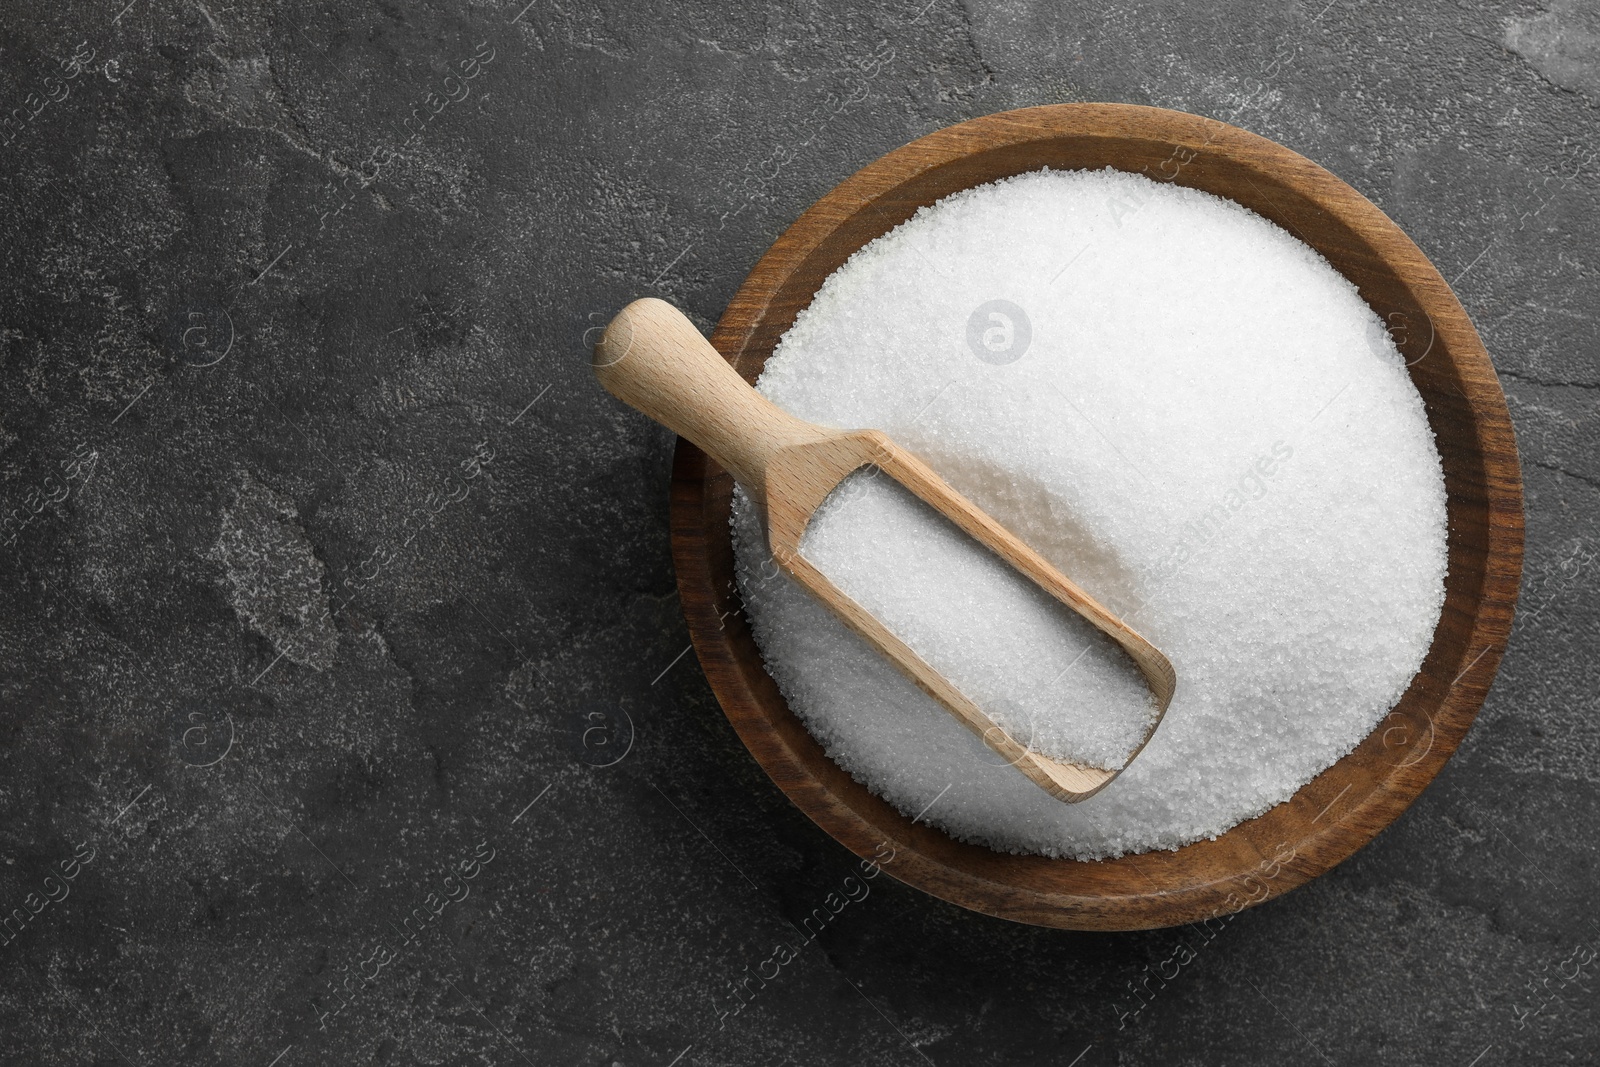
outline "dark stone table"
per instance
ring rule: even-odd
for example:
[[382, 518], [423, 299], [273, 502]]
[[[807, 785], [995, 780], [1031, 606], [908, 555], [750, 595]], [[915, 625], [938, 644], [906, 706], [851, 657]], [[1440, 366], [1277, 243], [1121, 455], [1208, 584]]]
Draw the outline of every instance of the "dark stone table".
[[[613, 2], [12, 0], [1, 17], [1, 390], [0, 1060], [8, 1064], [657, 1064], [1509, 1064], [1595, 1061], [1600, 740], [1597, 575], [1600, 16], [1583, 0], [1507, 4], [962, 2], [650, 5]], [[709, 327], [768, 242], [830, 186], [886, 150], [946, 124], [1019, 105], [1098, 100], [1158, 104], [1233, 120], [1324, 163], [1392, 214], [1452, 280], [1500, 366], [1524, 457], [1530, 548], [1522, 609], [1500, 679], [1463, 750], [1410, 812], [1349, 863], [1201, 941], [1193, 929], [1110, 936], [1043, 931], [970, 914], [881, 878], [738, 1011], [731, 992], [852, 869], [853, 860], [779, 795], [739, 744], [685, 647], [665, 526], [670, 437], [600, 392], [587, 369], [584, 335], [633, 295], [662, 294]], [[1165, 976], [1141, 1011], [1129, 983]]]

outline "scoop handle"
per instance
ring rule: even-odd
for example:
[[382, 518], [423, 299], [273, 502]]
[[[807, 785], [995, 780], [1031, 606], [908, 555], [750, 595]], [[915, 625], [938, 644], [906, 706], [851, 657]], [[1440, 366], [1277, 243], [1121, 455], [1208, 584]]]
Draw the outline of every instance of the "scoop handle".
[[666, 301], [644, 297], [629, 304], [611, 320], [594, 349], [592, 363], [597, 378], [609, 392], [698, 446], [733, 476], [760, 506], [765, 504], [767, 463], [778, 449], [828, 436], [828, 431], [789, 414], [756, 392], [716, 351], [688, 318]]

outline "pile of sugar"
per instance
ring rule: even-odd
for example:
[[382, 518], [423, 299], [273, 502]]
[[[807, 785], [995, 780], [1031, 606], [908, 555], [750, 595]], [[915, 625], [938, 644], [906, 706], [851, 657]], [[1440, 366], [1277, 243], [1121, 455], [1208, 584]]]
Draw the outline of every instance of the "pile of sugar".
[[[998, 850], [1091, 858], [1177, 846], [1218, 834], [1282, 801], [1371, 732], [1406, 688], [1429, 646], [1444, 598], [1445, 502], [1441, 466], [1419, 397], [1379, 318], [1317, 253], [1267, 221], [1227, 200], [1113, 171], [1033, 173], [952, 195], [861, 250], [829, 278], [770, 358], [758, 388], [798, 416], [834, 427], [880, 427], [1160, 647], [1176, 666], [1179, 691], [1149, 745], [1102, 794], [1074, 806], [1055, 801], [999, 758], [774, 567], [749, 502], [736, 496], [734, 527], [740, 587], [768, 668], [791, 706], [838, 764], [901, 811]], [[965, 619], [1004, 633], [1008, 618]]]
[[800, 553], [979, 707], [1013, 740], [1050, 758], [1118, 770], [1149, 731], [1157, 707], [1135, 663], [1112, 640], [883, 473], [871, 467], [848, 476], [813, 514], [800, 544]]

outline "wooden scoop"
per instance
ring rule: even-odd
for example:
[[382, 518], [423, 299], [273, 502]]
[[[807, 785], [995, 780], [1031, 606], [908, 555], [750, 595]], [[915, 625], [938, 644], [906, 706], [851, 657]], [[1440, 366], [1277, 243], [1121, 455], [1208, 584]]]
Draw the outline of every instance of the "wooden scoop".
[[1176, 684], [1174, 669], [1164, 655], [971, 502], [947, 485], [932, 469], [877, 430], [837, 430], [805, 422], [774, 405], [746, 383], [678, 310], [661, 300], [646, 297], [629, 304], [609, 324], [594, 350], [593, 365], [599, 381], [614, 395], [694, 443], [730, 473], [763, 512], [772, 555], [781, 568], [990, 747], [1053, 796], [1068, 803], [1083, 800], [1102, 789], [1119, 773], [1050, 759], [1019, 744], [944, 677], [799, 554], [800, 539], [814, 511], [849, 473], [873, 464], [1117, 643], [1137, 664], [1159, 705], [1154, 723], [1128, 761], [1144, 747], [1170, 703]]

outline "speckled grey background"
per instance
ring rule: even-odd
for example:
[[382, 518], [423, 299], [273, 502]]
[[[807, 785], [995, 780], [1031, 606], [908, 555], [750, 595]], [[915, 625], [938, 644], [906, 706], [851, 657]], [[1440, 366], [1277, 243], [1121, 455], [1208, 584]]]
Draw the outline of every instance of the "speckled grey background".
[[[9, 1064], [1141, 1064], [1510, 1064], [1596, 1061], [1596, 1003], [1597, 549], [1600, 20], [1592, 3], [1041, 3], [947, 0], [779, 5], [458, 0], [378, 3], [13, 0], [0, 15], [0, 540], [0, 1061]], [[969, 914], [882, 878], [808, 944], [794, 925], [842, 884], [854, 861], [778, 795], [731, 733], [693, 660], [675, 600], [665, 517], [670, 438], [592, 384], [582, 337], [629, 297], [656, 292], [709, 326], [768, 242], [830, 186], [891, 147], [955, 121], [1020, 105], [1093, 100], [1153, 103], [1233, 120], [1324, 163], [1388, 211], [1452, 278], [1501, 368], [1525, 463], [1530, 546], [1523, 608], [1499, 682], [1463, 750], [1410, 812], [1358, 856], [1310, 886], [1241, 916], [1210, 941], [1193, 929], [1108, 937], [1037, 930]], [[729, 991], [783, 942], [801, 950], [740, 1012]], [[1129, 984], [1166, 975], [1142, 1011]]]

